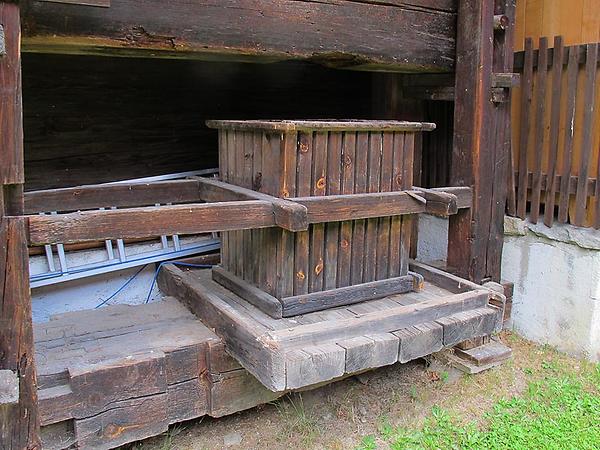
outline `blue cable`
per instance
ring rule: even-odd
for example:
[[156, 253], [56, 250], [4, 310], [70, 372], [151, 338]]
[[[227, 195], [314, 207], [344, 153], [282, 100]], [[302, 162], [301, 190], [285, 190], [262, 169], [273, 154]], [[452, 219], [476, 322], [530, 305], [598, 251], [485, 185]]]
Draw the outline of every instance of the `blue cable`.
[[137, 275], [143, 271], [147, 265], [148, 264], [144, 265], [132, 276], [115, 292], [110, 296], [95, 307], [94, 309], [98, 309], [99, 308], [105, 304], [117, 295], [135, 279]]
[[172, 264], [178, 266], [188, 267], [201, 268], [212, 268], [214, 265], [206, 264], [194, 264], [176, 261], [165, 261], [160, 263], [155, 272], [145, 303], [149, 303], [152, 291], [156, 282], [159, 272], [163, 265], [168, 264]]

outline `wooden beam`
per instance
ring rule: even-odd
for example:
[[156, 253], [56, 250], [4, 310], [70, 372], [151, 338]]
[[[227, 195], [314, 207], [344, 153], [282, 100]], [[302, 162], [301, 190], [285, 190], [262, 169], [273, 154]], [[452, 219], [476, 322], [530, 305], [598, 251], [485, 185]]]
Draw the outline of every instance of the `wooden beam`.
[[280, 300], [283, 308], [283, 317], [291, 317], [308, 313], [346, 305], [356, 304], [361, 302], [409, 292], [419, 290], [420, 279], [410, 274], [405, 276], [391, 278], [323, 291], [287, 297]]
[[414, 325], [436, 320], [445, 316], [471, 309], [487, 306], [489, 298], [488, 291], [482, 289], [423, 301], [419, 303], [362, 314], [357, 318], [349, 318], [329, 321], [324, 327], [322, 323], [308, 324], [267, 332], [263, 342], [271, 342], [275, 346], [280, 346], [290, 342], [299, 346], [303, 345], [316, 344], [343, 330], [348, 338], [352, 337], [358, 334], [368, 334], [381, 330], [397, 330]]
[[494, 73], [492, 76], [492, 87], [509, 88], [514, 87], [520, 84], [520, 73]]
[[[473, 190], [473, 208], [461, 210], [450, 218], [448, 252], [448, 264], [458, 270], [460, 275], [475, 281], [480, 281], [488, 277], [498, 278], [502, 243], [501, 225], [506, 197], [506, 185], [507, 173], [504, 168], [510, 146], [503, 133], [509, 123], [510, 108], [504, 102], [495, 107], [491, 99], [493, 73], [511, 72], [511, 70], [494, 70], [497, 64], [505, 65], [502, 59], [505, 53], [512, 51], [512, 42], [509, 37], [504, 43], [500, 53], [494, 53], [494, 42], [498, 45], [498, 37], [494, 36], [493, 15], [498, 13], [493, 0], [461, 0], [459, 4], [457, 43], [457, 60], [455, 93], [454, 132], [450, 184], [454, 186], [470, 186]], [[497, 213], [502, 208], [502, 217]], [[506, 15], [510, 17], [508, 9]]]
[[[142, 3], [135, 0], [121, 0], [106, 8], [28, 0], [25, 7], [23, 47], [25, 51], [177, 58], [200, 58], [209, 60], [268, 61], [295, 59], [309, 60], [335, 67], [370, 70], [377, 69], [420, 72], [450, 72], [454, 67], [455, 2], [448, 0], [414, 0], [410, 2], [335, 0], [312, 1], [286, 0], [281, 1], [225, 0], [210, 3], [171, 0], [167, 8], [162, 0], [149, 0]], [[345, 39], [338, 39], [341, 32]]]
[[319, 197], [304, 197], [290, 198], [291, 201], [304, 205], [308, 211], [308, 223], [319, 223], [371, 218], [409, 214], [426, 212], [426, 205], [413, 197], [405, 191], [393, 192], [331, 195]]
[[264, 201], [246, 201], [205, 204], [194, 204], [98, 211], [88, 211], [65, 214], [29, 216], [29, 240], [32, 245], [79, 242], [109, 239], [132, 239], [144, 237], [179, 234], [192, 234], [209, 232], [271, 227], [276, 225], [271, 204]]
[[236, 200], [259, 200], [269, 202], [272, 204], [275, 217], [275, 223], [280, 227], [293, 232], [308, 230], [308, 224], [307, 211], [306, 207], [297, 203], [265, 194], [210, 178], [193, 177], [199, 183], [200, 195], [201, 199], [207, 202], [220, 202]]
[[4, 55], [0, 57], [0, 371], [9, 371], [16, 376], [18, 384], [18, 400], [0, 404], [0, 448], [8, 450], [40, 449], [39, 422], [32, 325], [31, 302], [29, 284], [29, 263], [26, 241], [26, 218], [7, 217], [8, 214], [23, 214], [23, 184], [24, 180], [20, 42], [20, 15], [19, 4], [0, 2], [0, 23], [3, 29], [4, 45]]
[[426, 201], [426, 213], [435, 215], [448, 216], [458, 213], [458, 209], [470, 208], [472, 204], [472, 192], [470, 188], [466, 187], [435, 188], [431, 189], [427, 189], [419, 187], [413, 187]]
[[104, 207], [124, 207], [147, 206], [158, 204], [198, 202], [200, 199], [198, 182], [191, 179], [185, 180], [174, 180], [149, 183], [105, 184], [25, 192], [25, 214], [36, 214], [42, 212], [59, 212], [98, 209]]

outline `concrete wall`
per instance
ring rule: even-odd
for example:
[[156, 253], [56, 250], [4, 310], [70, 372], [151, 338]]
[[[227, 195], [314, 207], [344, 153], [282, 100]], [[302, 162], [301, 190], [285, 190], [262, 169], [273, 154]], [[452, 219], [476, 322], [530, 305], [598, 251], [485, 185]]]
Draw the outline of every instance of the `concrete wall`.
[[525, 337], [538, 342], [549, 344], [563, 351], [595, 361], [600, 361], [600, 233], [594, 230], [559, 224], [549, 228], [541, 224], [532, 224], [515, 218], [505, 218], [505, 243], [502, 262], [503, 278], [515, 282], [513, 302], [512, 322], [514, 330]]
[[[505, 241], [502, 263], [502, 278], [515, 283], [512, 314], [512, 328], [524, 337], [540, 343], [552, 345], [562, 351], [595, 361], [600, 361], [600, 232], [567, 225], [556, 224], [551, 228], [508, 217], [505, 220]], [[446, 258], [448, 220], [430, 216], [421, 216], [419, 223], [418, 259], [425, 263]]]

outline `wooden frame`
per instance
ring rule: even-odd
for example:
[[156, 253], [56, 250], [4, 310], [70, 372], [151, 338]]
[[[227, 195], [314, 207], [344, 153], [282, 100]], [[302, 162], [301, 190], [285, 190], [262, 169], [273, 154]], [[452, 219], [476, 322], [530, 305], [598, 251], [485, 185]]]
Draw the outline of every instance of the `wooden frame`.
[[[307, 314], [301, 322], [284, 319], [272, 319], [213, 281], [209, 271], [188, 272], [167, 264], [159, 275], [159, 285], [163, 291], [180, 299], [209, 326], [214, 328], [224, 341], [229, 352], [250, 372], [272, 391], [277, 392], [329, 381], [349, 373], [418, 358], [470, 338], [488, 335], [500, 329], [502, 324], [502, 311], [489, 303], [491, 297], [503, 295], [473, 284], [466, 280], [451, 276], [447, 279], [437, 274], [430, 276], [428, 267], [420, 268], [428, 282], [437, 286], [448, 286], [449, 295], [427, 297], [415, 303], [396, 303], [389, 299], [375, 300], [361, 308], [357, 304], [355, 314], [338, 308], [326, 312]], [[368, 306], [379, 302], [388, 302], [386, 307]]]
[[[95, 241], [107, 239], [130, 239], [173, 234], [188, 234], [278, 226], [289, 231], [307, 230], [308, 224], [418, 213], [453, 214], [457, 208], [470, 208], [471, 193], [469, 188], [426, 190], [419, 188], [408, 191], [281, 199], [209, 178], [195, 178], [187, 180], [140, 184], [106, 185], [90, 186], [29, 193], [25, 195], [25, 204], [29, 212], [38, 212], [41, 207], [69, 210], [101, 207], [112, 201], [121, 206], [152, 203], [153, 196], [160, 192], [160, 199], [165, 203], [190, 201], [194, 203], [156, 207], [146, 207], [84, 211], [61, 214], [28, 216], [29, 230], [29, 243], [33, 245]], [[200, 199], [213, 203], [197, 203]]]

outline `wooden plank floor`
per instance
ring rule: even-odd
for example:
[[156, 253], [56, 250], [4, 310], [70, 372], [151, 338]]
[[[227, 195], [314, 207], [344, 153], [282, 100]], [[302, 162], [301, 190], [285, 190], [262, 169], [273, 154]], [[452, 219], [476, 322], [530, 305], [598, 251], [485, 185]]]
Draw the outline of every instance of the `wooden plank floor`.
[[487, 335], [499, 329], [501, 322], [501, 310], [489, 304], [490, 292], [485, 289], [475, 289], [464, 292], [453, 292], [426, 281], [424, 290], [303, 315], [290, 318], [274, 319], [212, 280], [210, 270], [197, 270], [185, 271], [173, 266], [164, 266], [159, 278], [159, 285], [163, 291], [184, 303], [222, 338], [228, 350], [242, 365], [268, 388], [275, 392], [300, 388], [332, 380], [352, 373], [421, 357], [470, 338]]

